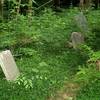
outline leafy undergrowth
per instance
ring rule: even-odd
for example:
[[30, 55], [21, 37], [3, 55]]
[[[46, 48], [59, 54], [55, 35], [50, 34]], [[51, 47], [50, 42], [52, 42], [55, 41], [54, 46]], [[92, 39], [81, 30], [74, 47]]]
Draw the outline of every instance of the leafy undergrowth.
[[[77, 68], [77, 64], [81, 64], [80, 60], [81, 59], [76, 56], [80, 55], [75, 53], [76, 52], [61, 51], [62, 52], [58, 54], [54, 54], [54, 52], [49, 54], [37, 52], [35, 52], [33, 56], [29, 57], [26, 57], [16, 58], [16, 61], [22, 75], [17, 81], [16, 79], [16, 83], [8, 83], [2, 76], [0, 79], [1, 81], [0, 86], [1, 84], [0, 89], [3, 92], [0, 92], [0, 99], [3, 100], [7, 100], [5, 99], [12, 100], [19, 100], [17, 99], [24, 100], [28, 100], [26, 99], [33, 100], [47, 100], [50, 96], [55, 94], [55, 92], [63, 86], [64, 82], [68, 80], [71, 74], [75, 73], [76, 68], [74, 68], [76, 66]], [[76, 58], [72, 60], [71, 60], [72, 58]], [[73, 73], [71, 70], [73, 69]], [[77, 58], [77, 62], [76, 60]]]
[[94, 82], [92, 82], [80, 90], [79, 94], [78, 92], [77, 100], [99, 100], [100, 98], [100, 79], [99, 79]]
[[[31, 22], [30, 21], [27, 17], [23, 16], [17, 16], [17, 18], [12, 20], [7, 23], [0, 23], [0, 51], [8, 49], [10, 49], [12, 52], [16, 61], [18, 67], [21, 73], [20, 77], [14, 82], [7, 82], [1, 70], [0, 73], [0, 100], [49, 100], [49, 98], [55, 96], [56, 92], [57, 91], [59, 91], [63, 86], [65, 91], [71, 95], [75, 95], [70, 93], [73, 92], [73, 88], [80, 88], [76, 86], [78, 85], [74, 85], [68, 81], [76, 74], [78, 70], [78, 66], [86, 63], [87, 58], [81, 54], [78, 50], [74, 50], [71, 48], [67, 48], [67, 43], [70, 39], [70, 34], [74, 31], [79, 31], [79, 29], [74, 22], [73, 17], [80, 12], [76, 9], [67, 10], [62, 13], [57, 13], [57, 14], [53, 12], [49, 9], [42, 12], [41, 16], [36, 16], [32, 17]], [[92, 36], [88, 39], [87, 43], [93, 48], [98, 46], [98, 44], [99, 40], [94, 43], [97, 43], [93, 46], [91, 45], [95, 39], [95, 35], [93, 38]], [[91, 28], [94, 23], [92, 23], [92, 20], [95, 16], [91, 14], [96, 13], [94, 12], [92, 13], [87, 14], [87, 18], [89, 18], [88, 22], [89, 21]], [[67, 81], [70, 84], [64, 85]], [[66, 91], [68, 87], [70, 92]], [[96, 48], [97, 51], [100, 48]], [[95, 30], [92, 31], [95, 33]], [[72, 88], [71, 92], [70, 88]], [[77, 97], [80, 98], [80, 96]], [[90, 33], [89, 36], [91, 35]]]

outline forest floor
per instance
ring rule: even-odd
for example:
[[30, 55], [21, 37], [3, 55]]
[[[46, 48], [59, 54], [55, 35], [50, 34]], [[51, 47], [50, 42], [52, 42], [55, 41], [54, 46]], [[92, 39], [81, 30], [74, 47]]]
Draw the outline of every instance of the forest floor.
[[[17, 65], [21, 73], [20, 77], [14, 82], [7, 82], [3, 73], [1, 69], [0, 70], [0, 100], [74, 100], [100, 100], [100, 80], [95, 81], [95, 82], [88, 85], [84, 89], [80, 90], [81, 85], [72, 81], [72, 80], [79, 70], [79, 66], [82, 66], [86, 64], [86, 57], [80, 53], [80, 51], [68, 47], [67, 42], [70, 41], [70, 37], [72, 32], [79, 32], [80, 30], [76, 25], [74, 21], [74, 17], [78, 14], [79, 14], [79, 11], [76, 7], [75, 9], [68, 9], [61, 13], [56, 13], [49, 9], [44, 10], [40, 15], [32, 17], [31, 24], [26, 16], [22, 16], [22, 15], [17, 16], [17, 20], [15, 19], [12, 20], [7, 23], [7, 22], [0, 23], [0, 51], [3, 51], [7, 49], [11, 50], [11, 51], [14, 56]], [[99, 27], [100, 17], [100, 10], [94, 10], [89, 12], [88, 13], [87, 11], [85, 15], [89, 24], [90, 30], [92, 30], [92, 28], [96, 28], [100, 29]], [[99, 50], [99, 42], [97, 41], [100, 41], [99, 36], [99, 34], [96, 38], [96, 39], [91, 36], [89, 41], [90, 41], [88, 45], [93, 46], [95, 46], [95, 50]], [[95, 33], [100, 33], [100, 31], [94, 29]], [[84, 77], [87, 78], [87, 75]], [[84, 70], [83, 68], [83, 72], [84, 74]], [[92, 33], [92, 31], [89, 32]]]
[[68, 83], [66, 84], [65, 84], [61, 90], [57, 91], [57, 92], [54, 96], [49, 99], [50, 100], [78, 100], [76, 98], [77, 92], [78, 92], [80, 88], [79, 84], [75, 83]]

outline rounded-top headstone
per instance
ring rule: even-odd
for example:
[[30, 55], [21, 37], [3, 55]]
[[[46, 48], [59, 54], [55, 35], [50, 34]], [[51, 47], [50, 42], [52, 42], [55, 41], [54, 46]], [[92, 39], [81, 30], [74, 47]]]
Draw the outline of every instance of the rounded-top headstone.
[[81, 33], [77, 32], [73, 32], [71, 35], [71, 40], [73, 48], [75, 49], [80, 45], [84, 43], [84, 37]]

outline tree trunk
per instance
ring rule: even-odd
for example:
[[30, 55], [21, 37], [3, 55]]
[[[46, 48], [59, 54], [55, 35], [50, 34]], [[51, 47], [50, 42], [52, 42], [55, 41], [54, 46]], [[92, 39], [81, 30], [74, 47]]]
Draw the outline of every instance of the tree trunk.
[[96, 10], [98, 7], [99, 9], [100, 0], [96, 0], [94, 2]]
[[80, 0], [80, 1], [79, 5], [82, 10], [84, 7], [84, 0]]
[[85, 8], [87, 8], [91, 7], [91, 4], [92, 0], [85, 0]]
[[29, 4], [28, 11], [29, 16], [32, 16], [32, 0], [29, 0]]
[[2, 20], [3, 16], [3, 6], [4, 0], [0, 0], [0, 17]]
[[16, 3], [17, 1], [17, 7], [16, 11], [17, 15], [19, 14], [20, 10], [20, 8], [21, 0], [17, 0]]
[[81, 9], [86, 9], [90, 7], [91, 5], [92, 0], [80, 0], [80, 4], [79, 4]]

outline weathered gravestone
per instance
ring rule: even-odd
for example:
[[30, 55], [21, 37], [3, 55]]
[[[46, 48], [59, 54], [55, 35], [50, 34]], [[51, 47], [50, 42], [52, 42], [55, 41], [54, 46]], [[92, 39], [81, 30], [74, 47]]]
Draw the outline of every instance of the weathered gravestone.
[[71, 39], [72, 45], [74, 49], [77, 49], [78, 46], [84, 43], [84, 37], [81, 33], [75, 32], [74, 31], [71, 35]]
[[88, 31], [88, 23], [86, 18], [83, 13], [84, 12], [80, 12], [79, 14], [75, 16], [74, 20], [75, 20], [76, 25], [81, 31], [82, 32], [83, 32], [85, 36]]
[[19, 75], [20, 74], [15, 62], [13, 57], [10, 51], [11, 50], [7, 50], [0, 53], [0, 64], [3, 71], [6, 77], [6, 79], [11, 81], [12, 80], [16, 80], [16, 79]]

